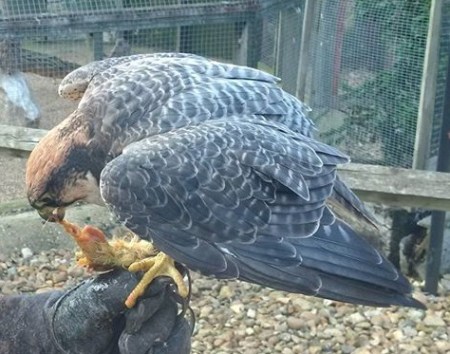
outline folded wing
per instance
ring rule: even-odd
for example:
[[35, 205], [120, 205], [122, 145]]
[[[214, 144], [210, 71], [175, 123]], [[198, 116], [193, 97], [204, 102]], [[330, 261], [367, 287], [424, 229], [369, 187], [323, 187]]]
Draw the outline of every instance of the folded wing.
[[367, 243], [343, 221], [336, 218], [327, 206], [336, 184], [336, 164], [348, 162], [347, 158], [335, 149], [304, 136], [294, 133], [284, 126], [253, 116], [235, 115], [148, 138], [129, 146], [122, 155], [111, 161], [103, 171], [101, 183], [102, 196], [111, 209], [126, 226], [143, 238], [153, 239], [158, 248], [192, 269], [222, 278], [238, 278], [274, 288], [354, 303], [384, 306], [391, 305], [422, 306], [410, 296], [411, 289], [407, 281], [380, 253]]

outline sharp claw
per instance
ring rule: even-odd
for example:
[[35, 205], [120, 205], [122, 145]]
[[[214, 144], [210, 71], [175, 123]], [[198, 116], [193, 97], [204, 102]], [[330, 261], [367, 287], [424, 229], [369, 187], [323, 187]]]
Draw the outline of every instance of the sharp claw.
[[141, 260], [132, 264], [128, 268], [129, 271], [142, 271], [146, 269], [148, 270], [130, 294], [124, 304], [129, 308], [133, 307], [139, 297], [143, 295], [146, 289], [155, 278], [161, 276], [166, 276], [171, 278], [177, 287], [177, 294], [184, 299], [188, 297], [190, 293], [184, 282], [183, 277], [175, 266], [174, 261], [166, 255], [161, 252], [154, 257]]

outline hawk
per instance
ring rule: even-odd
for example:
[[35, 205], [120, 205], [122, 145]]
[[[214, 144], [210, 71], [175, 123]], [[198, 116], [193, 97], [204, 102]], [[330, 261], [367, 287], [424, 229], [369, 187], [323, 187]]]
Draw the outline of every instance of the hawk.
[[78, 201], [105, 204], [124, 225], [142, 239], [151, 240], [158, 249], [190, 269], [219, 278], [241, 280], [277, 289], [351, 303], [378, 306], [399, 305], [417, 307], [424, 306], [412, 297], [410, 284], [381, 253], [364, 240], [340, 215], [339, 210], [349, 211], [359, 220], [374, 224], [373, 218], [360, 201], [337, 176], [337, 165], [347, 163], [348, 157], [334, 148], [313, 139], [314, 125], [307, 116], [309, 109], [295, 97], [282, 90], [276, 77], [256, 69], [217, 62], [191, 54], [164, 53], [112, 58], [91, 63], [72, 72], [61, 83], [60, 96], [80, 100], [77, 110], [43, 138], [30, 155], [26, 177], [28, 201], [46, 221], [63, 220], [65, 208]]

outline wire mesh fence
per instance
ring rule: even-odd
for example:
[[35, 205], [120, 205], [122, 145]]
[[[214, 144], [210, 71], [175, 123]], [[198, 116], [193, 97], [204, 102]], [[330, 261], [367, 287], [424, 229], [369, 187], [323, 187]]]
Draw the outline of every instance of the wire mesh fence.
[[309, 80], [309, 100], [324, 140], [340, 147], [351, 155], [354, 162], [371, 163], [394, 166], [411, 167], [413, 156], [417, 116], [427, 35], [430, 0], [413, 1], [325, 0], [320, 2], [315, 17], [316, 33], [312, 55], [313, 63]]
[[[11, 50], [16, 67], [1, 68], [5, 71], [15, 70], [18, 66], [22, 72], [36, 72], [45, 76], [62, 77], [76, 65], [82, 65], [90, 61], [104, 57], [160, 51], [173, 51], [192, 52], [229, 61], [236, 61], [236, 53], [247, 25], [268, 8], [273, 8], [276, 12], [278, 3], [283, 7], [283, 0], [233, 0], [229, 1], [215, 0], [88, 0], [81, 1], [61, 0], [2, 0], [0, 4], [0, 39], [8, 39], [3, 48], [21, 47], [21, 56]], [[261, 35], [259, 27], [251, 26], [250, 36], [256, 34]]]
[[[188, 52], [199, 54], [219, 60], [260, 67], [265, 70], [275, 72], [277, 37], [279, 30], [279, 14], [303, 0], [83, 0], [79, 1], [65, 0], [0, 0], [0, 7], [0, 86], [7, 95], [0, 95], [0, 103], [6, 108], [0, 112], [0, 123], [35, 125], [40, 116], [46, 116], [45, 121], [41, 121], [41, 127], [49, 128], [65, 115], [65, 110], [61, 110], [60, 118], [53, 118], [54, 112], [48, 112], [47, 101], [62, 106], [67, 105], [53, 96], [58, 80], [74, 69], [91, 61], [114, 56], [167, 51]], [[8, 92], [23, 91], [20, 96], [27, 97], [26, 103]], [[25, 116], [24, 122], [11, 117], [19, 115]]]
[[[431, 0], [404, 0], [382, 1], [359, 0], [81, 0], [0, 0], [0, 71], [5, 74], [17, 72], [33, 73], [45, 78], [60, 78], [75, 68], [96, 59], [113, 56], [164, 51], [190, 52], [229, 62], [254, 66], [275, 74], [283, 78], [283, 88], [305, 100], [311, 107], [322, 140], [339, 147], [351, 155], [354, 162], [360, 162], [394, 166], [410, 167], [413, 159], [415, 133]], [[446, 50], [442, 48], [432, 143], [430, 156], [436, 153], [445, 82]], [[447, 46], [450, 14], [450, 1], [446, 0], [441, 48]]]

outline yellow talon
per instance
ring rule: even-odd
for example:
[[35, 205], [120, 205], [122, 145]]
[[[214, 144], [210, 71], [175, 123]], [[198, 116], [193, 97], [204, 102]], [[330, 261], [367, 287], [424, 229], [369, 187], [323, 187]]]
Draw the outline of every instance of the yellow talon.
[[172, 278], [174, 282], [177, 286], [179, 295], [186, 299], [189, 292], [184, 282], [183, 277], [175, 267], [174, 260], [163, 253], [156, 250], [150, 242], [140, 239], [134, 235], [130, 238], [126, 239], [118, 238], [109, 241], [101, 230], [92, 226], [88, 225], [82, 229], [76, 225], [65, 220], [59, 222], [64, 227], [65, 231], [71, 235], [82, 251], [76, 253], [77, 264], [83, 266], [96, 270], [106, 270], [118, 267], [122, 267], [127, 269], [131, 272], [145, 271], [145, 273], [142, 278], [126, 299], [125, 304], [128, 308], [132, 308], [136, 303], [137, 299], [144, 294], [145, 290], [156, 277], [165, 276]]
[[142, 271], [146, 271], [142, 278], [130, 294], [124, 304], [129, 308], [132, 308], [135, 304], [138, 298], [142, 296], [148, 286], [156, 277], [165, 276], [172, 278], [174, 282], [177, 286], [179, 295], [185, 298], [187, 297], [189, 292], [184, 282], [183, 277], [176, 268], [173, 259], [161, 252], [154, 257], [139, 260], [131, 264], [127, 269], [132, 272]]

